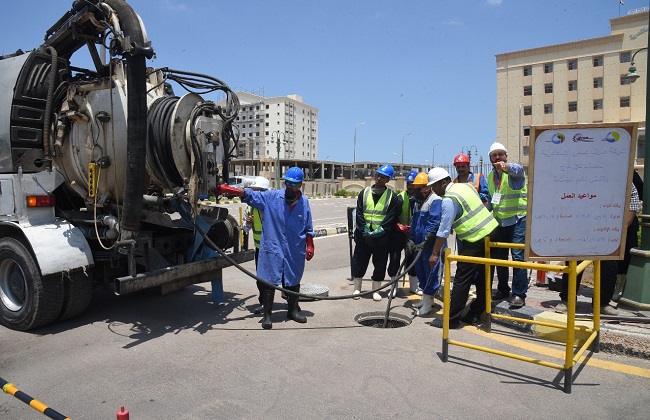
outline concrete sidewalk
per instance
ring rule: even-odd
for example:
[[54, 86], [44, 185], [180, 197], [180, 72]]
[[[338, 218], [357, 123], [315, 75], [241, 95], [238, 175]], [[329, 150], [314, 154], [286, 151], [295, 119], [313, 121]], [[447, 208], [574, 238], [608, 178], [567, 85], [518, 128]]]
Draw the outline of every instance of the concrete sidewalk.
[[[607, 352], [623, 354], [650, 359], [650, 311], [641, 311], [613, 301], [609, 304], [621, 311], [621, 317], [601, 316], [600, 335], [600, 349]], [[550, 288], [548, 284], [538, 284], [536, 271], [532, 270], [529, 276], [529, 287], [526, 299], [526, 305], [520, 308], [511, 308], [508, 300], [492, 301], [492, 313], [505, 315], [530, 320], [566, 325], [568, 314], [555, 312], [555, 307], [560, 301], [559, 292]], [[492, 322], [493, 328], [498, 325], [524, 332], [543, 339], [558, 342], [565, 342], [566, 333], [564, 329], [525, 323], [516, 321], [493, 318]], [[591, 328], [593, 324], [592, 304], [593, 288], [588, 281], [583, 281], [577, 295], [576, 312], [576, 326]], [[583, 331], [575, 331], [575, 339], [582, 341], [589, 335]], [[455, 271], [455, 260], [451, 268], [452, 278]], [[492, 293], [496, 291], [496, 278], [493, 283]], [[472, 298], [476, 295], [472, 287]]]

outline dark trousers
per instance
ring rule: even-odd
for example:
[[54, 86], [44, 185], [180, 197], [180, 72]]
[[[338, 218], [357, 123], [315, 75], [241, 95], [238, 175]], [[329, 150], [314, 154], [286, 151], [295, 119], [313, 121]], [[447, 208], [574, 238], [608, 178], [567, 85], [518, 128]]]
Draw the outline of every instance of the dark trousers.
[[[475, 300], [471, 303], [468, 315], [475, 317], [479, 317], [485, 310], [485, 266], [481, 264], [468, 263], [458, 261], [451, 294], [450, 315], [450, 326], [459, 322], [467, 302], [471, 285], [475, 283], [477, 296]], [[478, 257], [485, 257], [485, 245], [483, 240], [475, 242], [460, 241], [459, 255]]]
[[624, 259], [618, 262], [618, 274], [627, 274], [631, 258], [630, 250], [634, 247], [638, 247], [639, 238], [638, 235], [639, 225], [638, 218], [634, 217], [632, 224], [627, 228], [627, 234], [626, 239]]
[[[391, 236], [391, 240], [389, 244], [389, 259], [387, 273], [391, 278], [397, 274], [401, 261], [401, 255], [406, 243], [406, 236], [399, 231], [399, 236], [396, 234]], [[407, 268], [411, 263], [407, 262], [404, 267]]]
[[383, 281], [385, 277], [389, 254], [389, 250], [388, 241], [377, 241], [375, 245], [371, 247], [366, 242], [362, 235], [357, 231], [355, 234], [355, 247], [352, 260], [352, 274], [355, 278], [365, 276], [371, 256], [374, 268], [372, 276], [372, 281]]
[[[618, 268], [618, 261], [614, 260], [601, 260], [601, 267], [600, 300], [600, 307], [606, 306], [610, 303], [615, 287]], [[568, 302], [568, 274], [563, 274], [561, 288], [562, 286], [562, 291], [560, 293], [560, 299], [564, 302]], [[576, 287], [576, 294], [579, 289], [583, 273], [579, 273], [577, 276]], [[581, 263], [581, 261], [577, 261], [577, 265]]]

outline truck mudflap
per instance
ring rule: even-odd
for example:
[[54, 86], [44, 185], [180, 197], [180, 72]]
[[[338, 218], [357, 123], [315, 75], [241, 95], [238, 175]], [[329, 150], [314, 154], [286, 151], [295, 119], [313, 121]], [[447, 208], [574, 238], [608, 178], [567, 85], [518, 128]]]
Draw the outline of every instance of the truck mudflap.
[[31, 246], [42, 275], [46, 276], [52, 274], [71, 271], [80, 268], [90, 267], [94, 265], [93, 255], [89, 245], [81, 230], [65, 220], [56, 220], [51, 223], [31, 225], [12, 223], [22, 231]]
[[[123, 295], [150, 288], [163, 286], [163, 293], [179, 289], [192, 284], [201, 283], [217, 279], [219, 273], [222, 269], [234, 265], [222, 255], [214, 258], [156, 270], [150, 272], [116, 278], [114, 281], [114, 293], [117, 295]], [[240, 264], [253, 260], [256, 251], [252, 249], [232, 254], [227, 254], [235, 263]]]

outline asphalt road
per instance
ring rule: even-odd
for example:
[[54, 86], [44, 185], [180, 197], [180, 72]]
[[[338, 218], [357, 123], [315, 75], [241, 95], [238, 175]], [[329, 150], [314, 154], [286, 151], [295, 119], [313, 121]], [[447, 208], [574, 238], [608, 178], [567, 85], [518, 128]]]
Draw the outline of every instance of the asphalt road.
[[[356, 315], [385, 310], [387, 300], [377, 303], [371, 299], [300, 302], [309, 323], [301, 324], [285, 320], [286, 306], [276, 295], [273, 330], [261, 330], [258, 317], [250, 312], [257, 299], [254, 282], [234, 267], [224, 270], [225, 303], [217, 305], [212, 304], [210, 283], [201, 283], [163, 297], [144, 293], [116, 297], [108, 290], [98, 290], [90, 309], [83, 316], [27, 333], [11, 331], [0, 327], [0, 376], [30, 395], [73, 419], [113, 419], [122, 405], [130, 411], [130, 419], [331, 419], [448, 418], [473, 417], [490, 419], [508, 417], [535, 418], [646, 419], [650, 398], [650, 361], [611, 354], [587, 352], [585, 360], [574, 368], [574, 382], [571, 395], [562, 391], [564, 374], [553, 369], [451, 345], [449, 363], [441, 362], [441, 331], [429, 325], [435, 315], [415, 319], [411, 300], [402, 293], [393, 301], [392, 311], [412, 319], [411, 325], [388, 329], [362, 326], [355, 321]], [[308, 263], [303, 282], [328, 286], [331, 296], [350, 295], [348, 238], [346, 234], [316, 238], [316, 256]], [[490, 335], [470, 325], [452, 333], [451, 338], [561, 364], [563, 355], [562, 346], [516, 335], [497, 326]], [[11, 396], [3, 393], [0, 397], [0, 419], [41, 419], [46, 417]], [[253, 262], [243, 265], [252, 271]]]

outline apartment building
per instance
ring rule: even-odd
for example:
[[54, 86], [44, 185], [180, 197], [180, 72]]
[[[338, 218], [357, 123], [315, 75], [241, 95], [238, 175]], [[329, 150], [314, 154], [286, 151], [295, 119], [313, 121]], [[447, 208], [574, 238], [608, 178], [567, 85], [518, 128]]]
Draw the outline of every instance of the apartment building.
[[[528, 166], [530, 127], [539, 125], [614, 122], [640, 122], [636, 158], [644, 158], [645, 130], [649, 13], [648, 7], [631, 11], [627, 16], [610, 19], [611, 34], [606, 36], [500, 54], [496, 55], [497, 71], [497, 141], [504, 144], [509, 152], [509, 160]], [[634, 83], [627, 77], [632, 59], [640, 77]]]
[[235, 122], [240, 129], [239, 152], [239, 158], [252, 160], [267, 159], [277, 159], [279, 146], [279, 159], [294, 159], [304, 161], [318, 160], [318, 109], [302, 102], [302, 96], [296, 95], [268, 98], [240, 91], [237, 95], [241, 105], [241, 110]]

